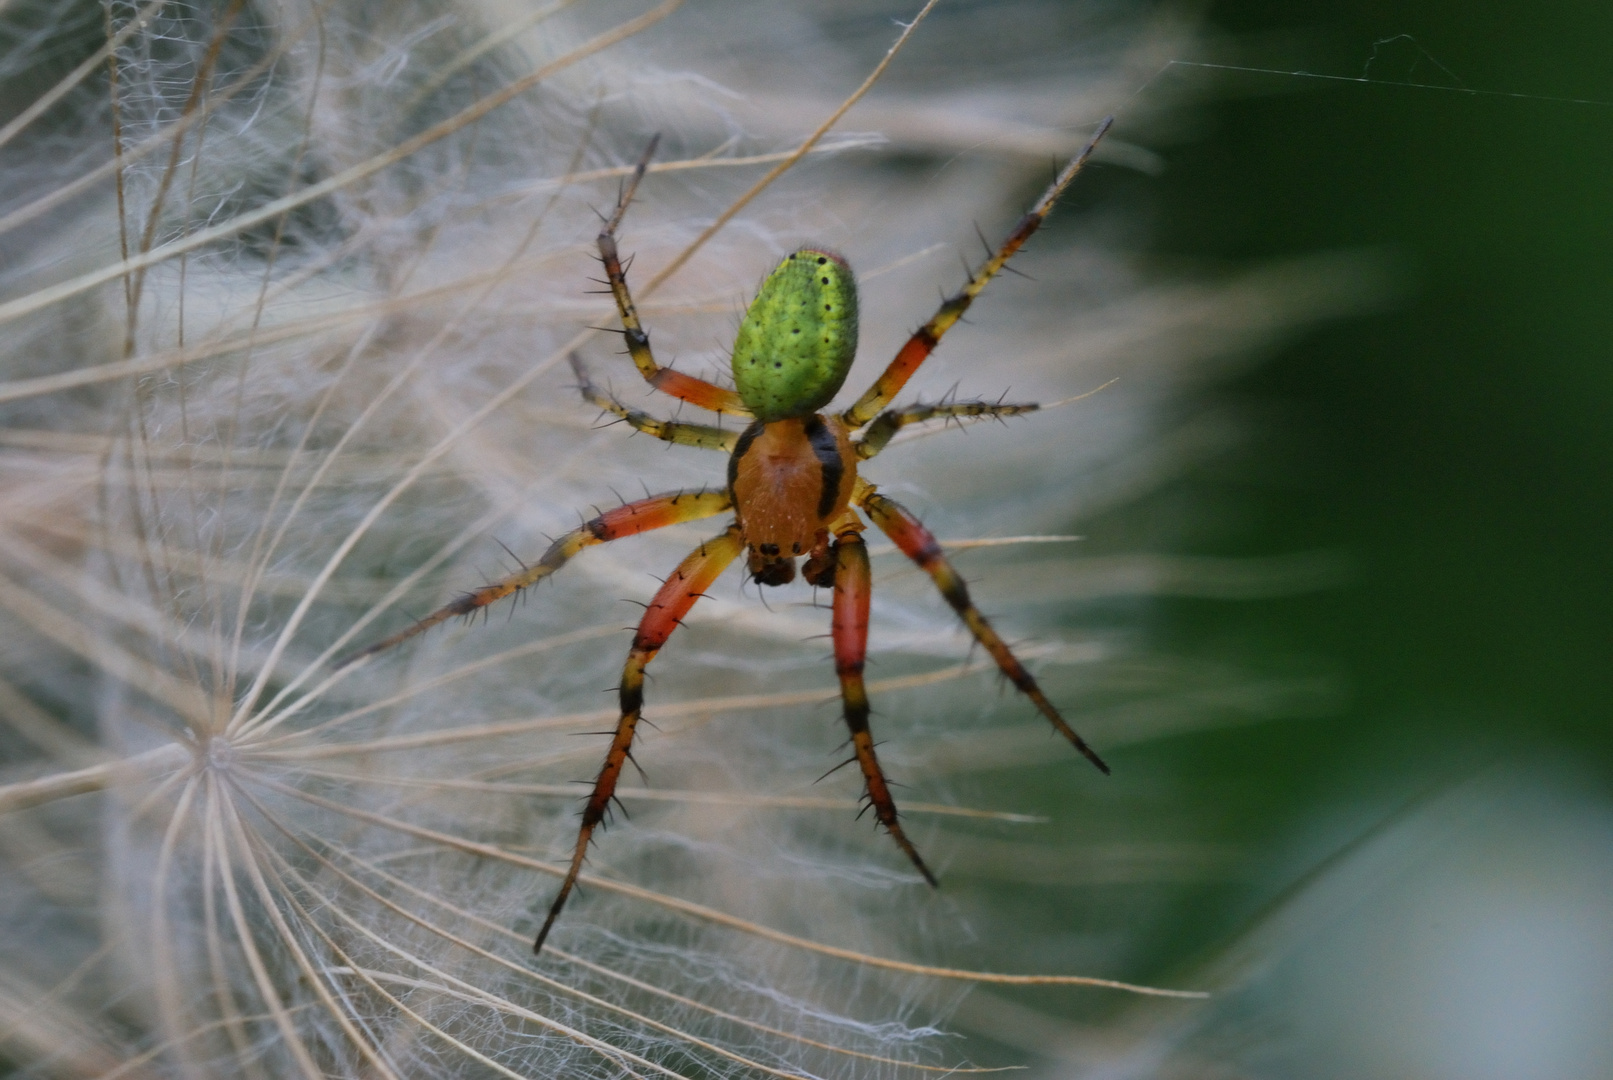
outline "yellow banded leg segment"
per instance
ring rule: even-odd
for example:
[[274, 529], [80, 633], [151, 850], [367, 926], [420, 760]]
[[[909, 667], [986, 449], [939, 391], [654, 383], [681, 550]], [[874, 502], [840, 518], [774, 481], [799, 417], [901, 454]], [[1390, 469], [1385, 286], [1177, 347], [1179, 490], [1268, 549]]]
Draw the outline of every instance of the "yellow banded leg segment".
[[574, 353], [570, 358], [573, 369], [579, 381], [578, 389], [585, 400], [603, 410], [619, 417], [635, 429], [656, 438], [670, 443], [731, 452], [737, 443], [740, 432], [726, 430], [712, 426], [661, 420], [642, 411], [629, 408], [593, 383], [579, 358]]
[[551, 575], [584, 548], [676, 524], [711, 517], [731, 508], [731, 498], [726, 490], [664, 494], [625, 504], [602, 514], [555, 540], [539, 561], [517, 573], [463, 595], [401, 631], [336, 661], [337, 670], [393, 647], [452, 618], [467, 615], [529, 587]]
[[736, 523], [689, 555], [663, 584], [643, 615], [625, 665], [619, 691], [621, 715], [607, 755], [586, 803], [570, 867], [535, 942], [534, 952], [539, 952], [576, 883], [594, 830], [603, 820], [622, 771], [630, 757], [631, 747], [642, 710], [644, 670], [695, 602], [743, 549], [743, 535]]
[[1043, 693], [1036, 682], [973, 604], [963, 580], [947, 560], [934, 536], [907, 510], [885, 496], [869, 492], [859, 502], [873, 521], [903, 552], [929, 574], [945, 599], [1015, 687], [1027, 696], [1059, 733], [1065, 736], [1080, 753], [1107, 775], [1111, 770], [1099, 756], [1063, 718]]
[[867, 641], [871, 590], [870, 569], [865, 545], [858, 531], [861, 523], [840, 532], [834, 546], [836, 565], [833, 600], [833, 638], [836, 668], [852, 745], [864, 778], [866, 795], [880, 822], [932, 887], [938, 887], [937, 881], [899, 824], [897, 809], [877, 758], [869, 725], [869, 705], [863, 677]]
[[911, 336], [874, 384], [841, 418], [854, 430], [869, 422], [892, 401], [915, 371], [933, 351], [942, 337], [962, 316], [982, 290], [1039, 227], [1061, 195], [1082, 169], [1098, 143], [1112, 124], [1112, 117], [1104, 120], [1079, 154], [1067, 165], [1032, 208], [1022, 217], [1008, 237], [958, 293], [946, 299], [928, 322]]
[[1024, 415], [1038, 410], [1040, 406], [1034, 403], [1017, 404], [969, 402], [932, 405], [921, 405], [899, 410], [889, 410], [879, 415], [856, 444], [859, 457], [864, 460], [871, 459], [884, 449], [898, 432], [906, 426], [935, 419], [965, 419], [986, 417], [1001, 418]]
[[631, 177], [622, 190], [615, 212], [598, 237], [597, 242], [610, 290], [617, 305], [624, 329], [624, 336], [628, 351], [641, 375], [653, 388], [714, 412], [750, 416], [739, 395], [735, 392], [661, 366], [655, 361], [648, 336], [640, 321], [626, 281], [617, 246], [615, 235], [659, 141], [657, 135], [649, 145]]

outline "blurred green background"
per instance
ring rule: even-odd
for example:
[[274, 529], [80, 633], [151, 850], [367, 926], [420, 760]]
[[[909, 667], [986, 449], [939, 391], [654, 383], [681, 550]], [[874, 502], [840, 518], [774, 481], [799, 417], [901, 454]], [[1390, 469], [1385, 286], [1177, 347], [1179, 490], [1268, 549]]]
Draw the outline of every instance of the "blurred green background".
[[[1163, 600], [1154, 608], [1154, 640], [1165, 650], [1270, 674], [1335, 664], [1345, 691], [1341, 711], [1297, 722], [1277, 721], [1181, 738], [1147, 755], [1169, 759], [1189, 789], [1196, 833], [1245, 846], [1243, 881], [1181, 890], [1175, 919], [1155, 944], [1161, 971], [1185, 972], [1259, 925], [1327, 855], [1484, 777], [1512, 777], [1485, 806], [1510, 806], [1525, 787], [1562, 802], [1514, 845], [1550, 849], [1568, 832], [1591, 837], [1565, 846], [1607, 869], [1613, 836], [1606, 828], [1613, 760], [1610, 602], [1613, 469], [1613, 302], [1613, 224], [1608, 181], [1613, 172], [1613, 9], [1604, 4], [1284, 3], [1243, 0], [1208, 5], [1207, 24], [1224, 36], [1205, 59], [1250, 67], [1371, 79], [1361, 82], [1175, 67], [1165, 75], [1202, 91], [1194, 138], [1163, 150], [1169, 167], [1156, 179], [1109, 180], [1149, 207], [1152, 256], [1165, 270], [1231, 271], [1316, 252], [1368, 251], [1386, 268], [1387, 297], [1372, 310], [1306, 330], [1264, 361], [1190, 403], [1238, 416], [1248, 440], [1148, 503], [1090, 531], [1098, 547], [1252, 557], [1332, 548], [1350, 565], [1347, 586], [1268, 601]], [[1371, 1060], [1358, 1046], [1327, 1059], [1291, 1030], [1272, 1039], [1289, 1075], [1459, 1075], [1460, 1056]], [[1541, 1036], [1564, 1055], [1510, 1064], [1504, 1049], [1486, 1059], [1505, 1075], [1563, 1076], [1608, 1060], [1605, 1031]], [[1544, 865], [1496, 864], [1551, 911], [1559, 863], [1584, 869], [1585, 857]], [[1566, 947], [1606, 958], [1613, 896], [1601, 892], [1600, 913]], [[1498, 961], [1480, 970], [1530, 1001], [1532, 975]], [[1477, 943], [1491, 928], [1452, 910], [1452, 941]], [[1500, 1003], [1498, 1022], [1528, 1024], [1516, 1004]], [[1551, 951], [1522, 943], [1525, 961]], [[1373, 905], [1367, 890], [1345, 904]]]
[[1409, 752], [1408, 739], [1476, 741], [1516, 754], [1550, 746], [1609, 765], [1608, 713], [1613, 697], [1609, 480], [1613, 480], [1613, 302], [1613, 214], [1608, 199], [1613, 169], [1613, 10], [1604, 5], [1293, 4], [1236, 2], [1212, 5], [1210, 23], [1237, 36], [1245, 65], [1346, 75], [1605, 102], [1597, 105], [1223, 72], [1206, 138], [1174, 152], [1160, 185], [1156, 241], [1160, 254], [1236, 263], [1340, 248], [1369, 248], [1388, 255], [1398, 280], [1386, 309], [1311, 333], [1223, 392], [1266, 421], [1255, 467], [1204, 477], [1194, 496], [1237, 508], [1237, 519], [1210, 542], [1215, 553], [1251, 554], [1344, 544], [1355, 558], [1357, 584], [1325, 597], [1231, 609], [1182, 604], [1170, 619], [1174, 634], [1205, 644], [1245, 636], [1270, 649], [1307, 648], [1346, 660], [1356, 692], [1350, 716], [1328, 732], [1326, 757], [1369, 764]]

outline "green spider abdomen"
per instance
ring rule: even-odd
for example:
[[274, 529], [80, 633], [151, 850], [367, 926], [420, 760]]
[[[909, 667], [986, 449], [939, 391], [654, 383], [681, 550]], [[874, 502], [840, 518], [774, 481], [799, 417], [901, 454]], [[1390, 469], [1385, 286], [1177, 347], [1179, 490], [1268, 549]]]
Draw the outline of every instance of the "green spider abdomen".
[[768, 421], [802, 417], [818, 411], [833, 398], [848, 374], [856, 352], [858, 321], [856, 282], [850, 268], [840, 256], [819, 249], [803, 248], [786, 257], [764, 282], [743, 318], [733, 350], [732, 363], [737, 389], [747, 409], [759, 420]]

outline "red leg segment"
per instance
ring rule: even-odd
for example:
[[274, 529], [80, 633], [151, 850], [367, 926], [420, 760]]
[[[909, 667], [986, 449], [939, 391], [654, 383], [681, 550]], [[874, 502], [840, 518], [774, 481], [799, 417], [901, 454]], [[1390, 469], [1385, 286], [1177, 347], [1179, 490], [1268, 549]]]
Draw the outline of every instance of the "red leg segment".
[[878, 819], [932, 887], [939, 884], [899, 825], [897, 810], [876, 755], [869, 725], [869, 705], [863, 678], [868, 629], [871, 588], [869, 564], [865, 544], [856, 529], [846, 529], [837, 538], [835, 545], [836, 568], [833, 598], [833, 636], [836, 667], [853, 748], [864, 778], [866, 795]]
[[540, 951], [577, 880], [594, 830], [603, 820], [621, 772], [628, 759], [642, 707], [644, 670], [694, 603], [743, 549], [743, 535], [737, 523], [690, 554], [661, 586], [641, 620], [624, 668], [620, 686], [621, 716], [607, 755], [585, 807], [569, 871], [535, 940], [534, 952]]
[[1033, 207], [1024, 215], [1006, 240], [958, 293], [945, 300], [935, 315], [908, 340], [876, 382], [841, 418], [854, 430], [869, 422], [894, 399], [911, 376], [932, 352], [941, 338], [959, 319], [987, 284], [1038, 228], [1060, 196], [1082, 169], [1098, 142], [1111, 126], [1112, 117], [1103, 121], [1085, 147], [1063, 170]]
[[587, 547], [679, 523], [711, 517], [732, 507], [728, 491], [703, 491], [690, 493], [665, 494], [623, 505], [600, 515], [554, 541], [538, 563], [480, 589], [465, 594], [402, 631], [336, 661], [337, 669], [391, 648], [451, 618], [465, 616], [532, 585], [554, 573], [574, 555]]
[[898, 547], [932, 577], [943, 596], [1010, 681], [1031, 700], [1057, 731], [1065, 736], [1080, 753], [1107, 775], [1111, 770], [1093, 749], [1071, 728], [971, 601], [965, 583], [946, 559], [933, 535], [905, 508], [880, 494], [868, 493], [861, 500], [861, 504], [874, 522]]
[[653, 388], [714, 412], [750, 416], [739, 395], [735, 392], [661, 366], [655, 361], [647, 332], [643, 329], [626, 282], [617, 247], [615, 235], [659, 140], [658, 135], [650, 144], [632, 176], [623, 188], [613, 215], [599, 235], [597, 241], [609, 286], [619, 310], [628, 351], [642, 376]]

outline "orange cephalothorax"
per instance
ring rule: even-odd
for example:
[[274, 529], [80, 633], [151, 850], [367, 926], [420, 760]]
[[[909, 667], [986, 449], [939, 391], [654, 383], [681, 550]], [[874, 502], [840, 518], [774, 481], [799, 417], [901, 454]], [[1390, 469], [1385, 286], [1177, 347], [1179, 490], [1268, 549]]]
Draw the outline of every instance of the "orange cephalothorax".
[[845, 426], [837, 417], [812, 414], [802, 418], [753, 423], [740, 437], [730, 460], [728, 474], [730, 493], [749, 548], [749, 566], [754, 579], [763, 584], [782, 585], [794, 579], [796, 556], [817, 555], [816, 564], [833, 574], [823, 557], [829, 543], [829, 526], [847, 510], [855, 483], [857, 456]]

